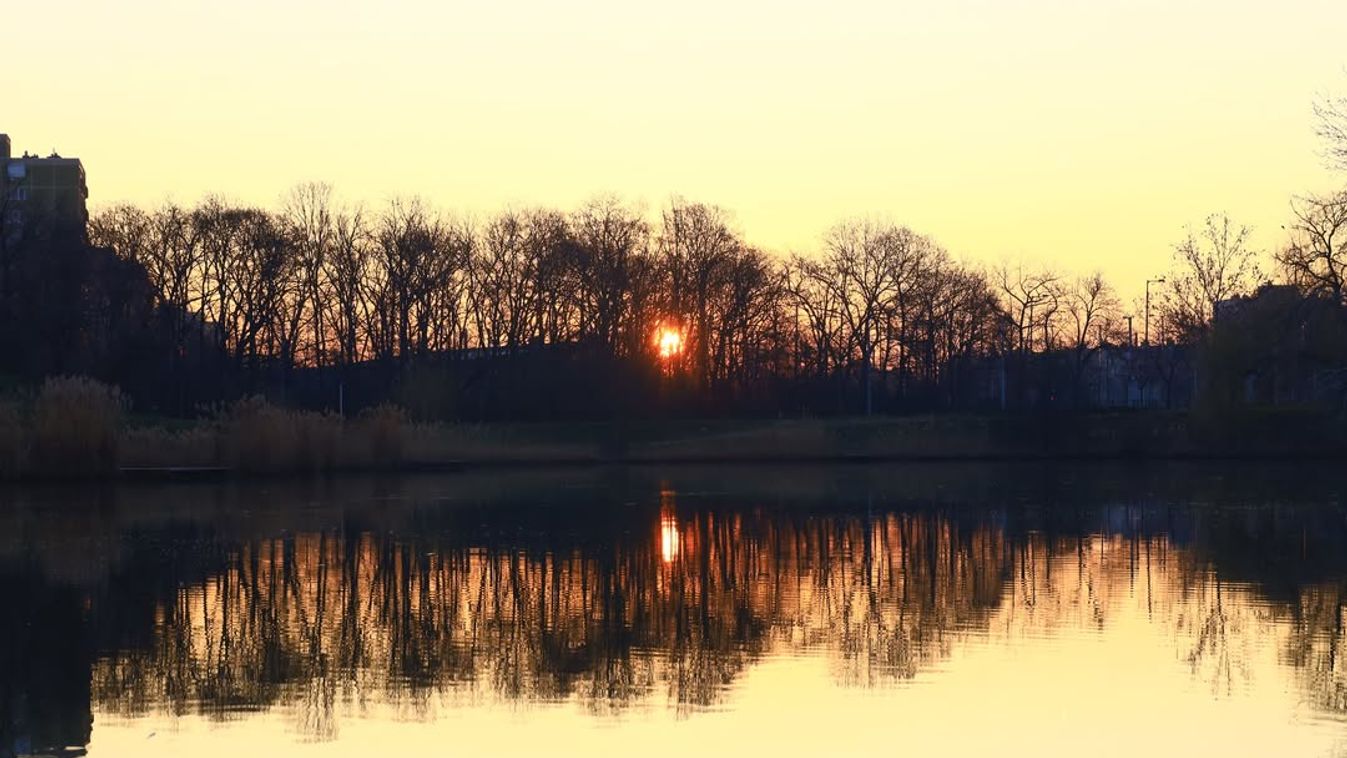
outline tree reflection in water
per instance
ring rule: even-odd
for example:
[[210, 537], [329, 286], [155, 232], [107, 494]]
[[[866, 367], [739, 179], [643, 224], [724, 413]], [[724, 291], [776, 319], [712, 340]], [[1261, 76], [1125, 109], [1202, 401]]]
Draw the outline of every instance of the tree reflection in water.
[[908, 679], [946, 657], [968, 635], [1034, 636], [1062, 628], [1102, 627], [1144, 582], [1147, 604], [1156, 619], [1174, 630], [1177, 655], [1217, 691], [1227, 693], [1247, 677], [1248, 647], [1276, 621], [1286, 621], [1288, 662], [1305, 672], [1323, 707], [1340, 708], [1343, 677], [1333, 658], [1342, 644], [1340, 584], [1309, 587], [1300, 606], [1272, 606], [1245, 585], [1224, 586], [1213, 570], [1164, 538], [1113, 535], [1050, 539], [1033, 532], [1011, 542], [996, 526], [965, 526], [940, 513], [789, 517], [703, 510], [678, 519], [675, 538], [663, 516], [657, 539], [616, 545], [604, 555], [464, 543], [452, 532], [405, 541], [392, 535], [307, 533], [241, 544], [221, 572], [183, 589], [156, 610], [154, 646], [105, 657], [94, 666], [94, 697], [100, 706], [133, 715], [155, 707], [220, 715], [292, 700], [305, 732], [318, 737], [335, 735], [334, 704], [374, 697], [396, 701], [408, 717], [428, 717], [432, 692], [470, 700], [579, 700], [599, 712], [658, 695], [680, 710], [716, 705], [741, 671], [767, 650], [828, 653], [840, 684], [872, 687]]
[[[308, 533], [241, 545], [221, 572], [185, 588], [156, 610], [154, 647], [103, 659], [95, 669], [95, 692], [101, 703], [132, 714], [165, 703], [178, 713], [194, 706], [222, 714], [294, 697], [320, 733], [332, 703], [375, 693], [393, 695], [413, 713], [424, 707], [425, 694], [448, 689], [464, 697], [555, 700], [578, 696], [595, 709], [610, 709], [661, 691], [679, 708], [713, 705], [746, 664], [774, 642], [803, 647], [836, 643], [848, 680], [863, 681], [883, 670], [908, 677], [934, 648], [940, 629], [973, 614], [974, 601], [956, 586], [970, 578], [994, 601], [997, 578], [976, 579], [967, 561], [960, 577], [949, 576], [955, 531], [909, 516], [890, 516], [871, 524], [854, 519], [822, 518], [786, 523], [706, 512], [660, 528], [659, 542], [619, 544], [602, 556], [564, 549], [549, 551], [461, 543], [452, 532], [407, 543], [391, 536]], [[682, 548], [665, 560], [671, 539]]]
[[[1347, 715], [1344, 622], [1343, 519], [1333, 508], [1223, 511], [1184, 506], [1087, 505], [1046, 518], [1024, 507], [899, 504], [862, 509], [782, 506], [742, 499], [684, 498], [668, 485], [601, 524], [588, 512], [485, 504], [475, 509], [416, 504], [395, 529], [350, 518], [319, 528], [168, 541], [169, 559], [147, 567], [138, 545], [159, 556], [164, 543], [138, 532], [109, 580], [87, 595], [71, 619], [45, 609], [34, 586], [59, 583], [27, 572], [3, 574], [10, 587], [27, 590], [9, 624], [35, 621], [95, 649], [88, 658], [91, 685], [62, 707], [83, 717], [64, 732], [87, 742], [89, 708], [122, 715], [203, 713], [224, 720], [284, 703], [309, 739], [335, 738], [341, 715], [391, 705], [402, 718], [433, 718], [436, 708], [467, 702], [575, 701], [600, 714], [654, 701], [683, 712], [719, 705], [744, 670], [765, 655], [823, 655], [842, 686], [894, 686], [936, 667], [974, 637], [980, 644], [1107, 627], [1119, 614], [1137, 614], [1172, 635], [1176, 661], [1221, 696], [1247, 685], [1255, 646], [1275, 645], [1315, 709]], [[1, 670], [9, 730], [54, 744], [72, 736], [42, 737], [29, 718], [33, 685], [12, 655]], [[129, 588], [125, 576], [156, 576]]]

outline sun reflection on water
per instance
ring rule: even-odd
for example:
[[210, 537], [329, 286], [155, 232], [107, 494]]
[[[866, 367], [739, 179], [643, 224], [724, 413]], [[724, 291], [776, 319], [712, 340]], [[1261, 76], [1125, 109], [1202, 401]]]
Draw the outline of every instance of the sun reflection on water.
[[660, 534], [662, 559], [666, 563], [671, 563], [678, 557], [680, 550], [680, 541], [677, 523], [673, 517], [667, 516], [661, 518]]
[[675, 507], [676, 495], [672, 490], [665, 488], [660, 491], [660, 502], [661, 506], [659, 535], [660, 543], [660, 555], [664, 564], [672, 563], [679, 555], [682, 547]]

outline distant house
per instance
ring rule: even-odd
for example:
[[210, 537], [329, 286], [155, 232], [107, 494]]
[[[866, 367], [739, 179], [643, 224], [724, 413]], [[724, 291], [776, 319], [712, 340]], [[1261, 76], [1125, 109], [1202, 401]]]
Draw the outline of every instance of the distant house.
[[1196, 377], [1196, 353], [1194, 346], [1185, 344], [1154, 344], [1150, 345], [1104, 345], [1092, 351], [1084, 368], [1082, 380], [1085, 386], [1085, 401], [1089, 407], [1110, 409], [1123, 408], [1186, 408], [1192, 404], [1197, 392]]
[[971, 368], [974, 407], [1010, 409], [1061, 409], [1185, 408], [1191, 405], [1196, 392], [1195, 351], [1192, 346], [1175, 344], [1138, 346], [1104, 344], [1084, 350], [1060, 349], [1046, 353], [1014, 354], [979, 359]]
[[13, 156], [12, 144], [8, 135], [0, 133], [0, 209], [4, 214], [2, 221], [7, 229], [18, 229], [36, 218], [43, 218], [65, 227], [83, 232], [88, 220], [87, 202], [88, 194], [85, 171], [81, 161], [76, 158], [62, 157], [54, 152], [45, 158], [25, 153], [18, 157]]

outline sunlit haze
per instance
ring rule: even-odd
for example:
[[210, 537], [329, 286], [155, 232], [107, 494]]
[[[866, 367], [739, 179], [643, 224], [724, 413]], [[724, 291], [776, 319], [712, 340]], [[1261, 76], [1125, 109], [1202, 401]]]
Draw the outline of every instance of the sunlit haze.
[[209, 192], [267, 206], [300, 180], [329, 180], [345, 199], [377, 204], [394, 195], [422, 195], [443, 209], [482, 215], [506, 205], [574, 206], [596, 193], [616, 193], [655, 209], [675, 195], [727, 207], [749, 240], [776, 252], [812, 250], [825, 228], [844, 216], [881, 214], [933, 236], [962, 258], [984, 261], [1019, 258], [1082, 269], [1102, 268], [1128, 296], [1146, 275], [1167, 265], [1170, 247], [1186, 225], [1219, 210], [1255, 227], [1258, 247], [1280, 245], [1291, 195], [1328, 189], [1341, 180], [1322, 167], [1311, 114], [1316, 95], [1347, 89], [1341, 41], [1347, 6], [1334, 0], [1268, 2], [985, 2], [907, 3], [691, 2], [657, 5], [606, 0], [456, 3], [197, 2], [55, 0], [6, 6], [6, 58], [10, 61], [0, 121], [17, 149], [80, 156], [90, 173], [90, 203], [192, 201]]
[[658, 352], [661, 358], [668, 359], [672, 358], [677, 355], [682, 351], [682, 336], [676, 329], [669, 327], [661, 327], [656, 334], [656, 339]]

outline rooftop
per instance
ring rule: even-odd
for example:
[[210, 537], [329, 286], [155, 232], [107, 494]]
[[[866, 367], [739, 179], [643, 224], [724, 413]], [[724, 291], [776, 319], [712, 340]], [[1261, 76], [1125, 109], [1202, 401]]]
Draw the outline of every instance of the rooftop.
[[21, 160], [27, 162], [39, 162], [57, 165], [77, 165], [82, 162], [77, 158], [62, 157], [54, 150], [46, 158], [26, 151], [20, 156], [13, 156], [12, 151], [12, 141], [8, 134], [0, 133], [0, 160]]

